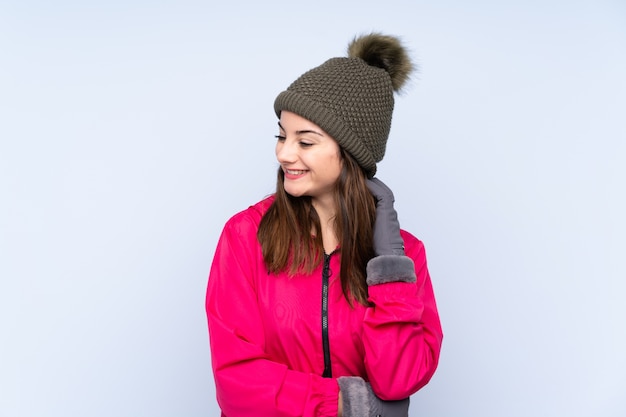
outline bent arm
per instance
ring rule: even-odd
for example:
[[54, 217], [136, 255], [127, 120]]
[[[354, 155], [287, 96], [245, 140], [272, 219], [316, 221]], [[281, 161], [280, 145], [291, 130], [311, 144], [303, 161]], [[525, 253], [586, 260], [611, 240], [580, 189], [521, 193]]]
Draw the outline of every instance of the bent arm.
[[[413, 394], [429, 382], [437, 367], [443, 336], [431, 282], [427, 267], [424, 247], [422, 243], [410, 236], [406, 246], [407, 257], [398, 256], [394, 267], [393, 256], [382, 259], [373, 258], [371, 262], [380, 262], [372, 268], [368, 267], [368, 282], [373, 271], [379, 276], [375, 277], [378, 283], [369, 287], [369, 300], [373, 306], [365, 314], [363, 339], [365, 352], [365, 364], [373, 391], [383, 400], [400, 400]], [[406, 271], [406, 262], [412, 260], [413, 270]], [[415, 282], [410, 282], [414, 271]]]
[[209, 329], [213, 371], [215, 379], [218, 402], [224, 414], [229, 417], [261, 416], [337, 416], [338, 386], [336, 380], [323, 378], [317, 375], [289, 370], [286, 365], [270, 360], [264, 351], [265, 337], [256, 299], [254, 284], [254, 242], [249, 242], [251, 224], [227, 224], [219, 241], [209, 278], [206, 301], [206, 309]]

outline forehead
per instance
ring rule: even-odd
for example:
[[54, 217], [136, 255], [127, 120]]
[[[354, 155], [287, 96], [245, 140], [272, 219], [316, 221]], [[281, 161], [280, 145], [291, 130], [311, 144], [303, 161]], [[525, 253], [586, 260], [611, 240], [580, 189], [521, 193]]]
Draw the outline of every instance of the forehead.
[[322, 133], [326, 136], [330, 136], [323, 131], [323, 129], [313, 122], [295, 113], [287, 111], [282, 111], [279, 123], [279, 127], [280, 126], [285, 129], [304, 130], [311, 130], [316, 131]]

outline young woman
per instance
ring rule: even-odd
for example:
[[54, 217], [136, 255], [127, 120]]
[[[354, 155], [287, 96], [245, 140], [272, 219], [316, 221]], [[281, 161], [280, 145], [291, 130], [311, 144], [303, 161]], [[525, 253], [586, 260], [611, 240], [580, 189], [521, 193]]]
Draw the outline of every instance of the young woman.
[[276, 98], [274, 106], [279, 119], [276, 152], [279, 167], [276, 193], [232, 217], [225, 226], [218, 244], [209, 277], [206, 305], [217, 398], [224, 417], [290, 416], [399, 417], [408, 415], [409, 397], [426, 384], [437, 368], [442, 338], [442, 332], [422, 242], [399, 227], [392, 192], [375, 176], [377, 163], [383, 158], [391, 124], [395, 91], [401, 89], [413, 68], [405, 49], [397, 38], [374, 33], [352, 40], [346, 58], [333, 58], [303, 74]]

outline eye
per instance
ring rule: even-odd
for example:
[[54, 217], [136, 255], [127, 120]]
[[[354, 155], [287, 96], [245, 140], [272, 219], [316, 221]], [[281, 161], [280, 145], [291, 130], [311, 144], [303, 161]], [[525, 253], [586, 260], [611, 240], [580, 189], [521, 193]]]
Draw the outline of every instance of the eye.
[[284, 136], [279, 135], [275, 135], [275, 138], [280, 142], [281, 142], [285, 141], [286, 137]]
[[313, 143], [302, 141], [299, 142], [299, 143], [301, 147], [306, 148], [313, 146]]

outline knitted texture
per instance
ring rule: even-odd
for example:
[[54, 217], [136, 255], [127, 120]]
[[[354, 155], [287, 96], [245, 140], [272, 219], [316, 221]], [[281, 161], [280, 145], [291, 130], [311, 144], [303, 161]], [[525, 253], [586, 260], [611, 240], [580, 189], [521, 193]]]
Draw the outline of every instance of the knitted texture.
[[[383, 159], [390, 130], [394, 105], [394, 87], [389, 70], [372, 64], [359, 57], [330, 58], [321, 65], [306, 72], [297, 79], [284, 91], [279, 94], [274, 103], [274, 107], [277, 117], [284, 110], [295, 113], [315, 123], [338, 142], [340, 146], [353, 156], [369, 177], [373, 177], [376, 171], [376, 163]], [[376, 41], [376, 35], [369, 35]], [[404, 49], [397, 47], [401, 51], [404, 55]]]

